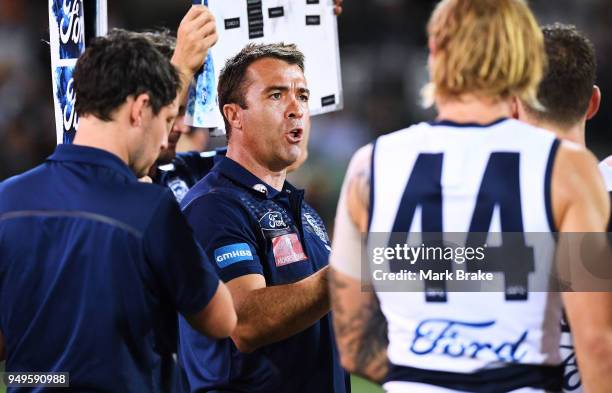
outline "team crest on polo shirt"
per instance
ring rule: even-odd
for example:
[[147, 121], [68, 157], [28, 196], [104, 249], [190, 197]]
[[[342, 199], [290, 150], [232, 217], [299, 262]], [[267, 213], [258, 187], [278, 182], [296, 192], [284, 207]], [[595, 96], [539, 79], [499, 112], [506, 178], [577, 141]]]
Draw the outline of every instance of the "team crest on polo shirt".
[[290, 233], [272, 238], [272, 244], [275, 261], [277, 267], [283, 266], [308, 259], [303, 250], [302, 246], [296, 233]]
[[284, 221], [282, 213], [275, 211], [269, 211], [259, 219], [259, 223], [263, 231], [273, 231], [285, 229], [289, 226]]
[[175, 196], [176, 200], [180, 203], [186, 194], [189, 190], [189, 188], [186, 183], [182, 180], [178, 178], [174, 179], [173, 179], [168, 182], [168, 186], [171, 190]]

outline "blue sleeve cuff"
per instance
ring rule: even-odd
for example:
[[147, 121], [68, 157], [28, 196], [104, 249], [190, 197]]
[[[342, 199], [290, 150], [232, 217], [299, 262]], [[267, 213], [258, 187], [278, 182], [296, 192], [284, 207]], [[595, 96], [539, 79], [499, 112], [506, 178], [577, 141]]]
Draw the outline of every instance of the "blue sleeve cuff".
[[188, 305], [186, 304], [182, 305], [178, 310], [181, 314], [186, 315], [193, 315], [198, 313], [208, 306], [208, 305], [216, 293], [219, 286], [219, 280], [215, 278], [214, 283], [210, 279], [205, 288], [207, 288], [202, 291], [197, 298], [192, 299]]
[[256, 265], [248, 264], [250, 265], [238, 266], [234, 266], [224, 269], [220, 270], [218, 273], [221, 279], [226, 283], [236, 278], [249, 274], [259, 274], [263, 276], [263, 270], [261, 265]]

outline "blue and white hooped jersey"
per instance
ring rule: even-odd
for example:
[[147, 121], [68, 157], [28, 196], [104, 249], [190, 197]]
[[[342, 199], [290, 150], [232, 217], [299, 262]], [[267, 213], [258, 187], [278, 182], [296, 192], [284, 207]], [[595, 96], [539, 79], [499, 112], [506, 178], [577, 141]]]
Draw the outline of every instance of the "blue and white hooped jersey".
[[[532, 232], [549, 233], [554, 231], [550, 192], [552, 166], [559, 142], [552, 133], [512, 119], [502, 119], [488, 125], [460, 124], [445, 121], [420, 124], [380, 137], [374, 147], [372, 161], [372, 183], [370, 232], [384, 233], [397, 232]], [[392, 365], [389, 381], [402, 381], [414, 389], [420, 386], [426, 391], [472, 391], [497, 392], [526, 388], [548, 389], [558, 381], [562, 373], [559, 350], [561, 303], [559, 293], [529, 292], [525, 299], [508, 301], [504, 292], [449, 292], [443, 301], [430, 301], [423, 292], [378, 292], [381, 308], [388, 322], [388, 356]], [[393, 382], [384, 386], [390, 391], [407, 391]], [[552, 252], [539, 253], [535, 250], [536, 271], [539, 257], [551, 258]]]

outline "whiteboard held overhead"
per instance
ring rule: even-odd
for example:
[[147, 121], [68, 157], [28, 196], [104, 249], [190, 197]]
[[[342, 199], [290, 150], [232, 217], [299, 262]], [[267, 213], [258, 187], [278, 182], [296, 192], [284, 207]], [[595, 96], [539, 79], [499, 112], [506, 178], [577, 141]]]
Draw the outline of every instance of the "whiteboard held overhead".
[[[201, 123], [195, 122], [193, 116], [187, 119], [188, 124], [200, 127], [223, 127], [221, 114], [218, 109], [216, 94], [216, 83], [225, 62], [249, 43], [275, 43], [280, 42], [296, 44], [305, 56], [305, 74], [310, 92], [310, 111], [313, 116], [342, 109], [343, 103], [337, 24], [334, 8], [333, 0], [206, 0], [207, 5], [216, 18], [218, 41], [212, 48], [203, 70], [208, 73], [208, 78], [214, 76], [214, 92], [212, 82], [198, 84], [194, 90], [194, 94], [200, 94], [200, 100], [194, 98], [192, 108], [188, 108], [188, 115], [196, 113], [198, 101], [210, 111], [214, 107], [214, 115], [210, 115], [207, 122]], [[204, 92], [215, 97], [202, 98]], [[207, 78], [203, 78], [197, 82], [205, 82]]]

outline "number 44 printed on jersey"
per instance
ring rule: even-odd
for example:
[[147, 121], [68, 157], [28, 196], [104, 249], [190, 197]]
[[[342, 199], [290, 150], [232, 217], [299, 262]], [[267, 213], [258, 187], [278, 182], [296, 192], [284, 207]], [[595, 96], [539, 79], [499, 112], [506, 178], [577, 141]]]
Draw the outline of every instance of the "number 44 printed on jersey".
[[[489, 230], [496, 210], [499, 217], [501, 245], [497, 247], [486, 247], [486, 263], [478, 265], [466, 264], [467, 272], [485, 271], [504, 274], [504, 298], [508, 301], [520, 301], [528, 299], [528, 274], [535, 272], [534, 250], [525, 242], [520, 190], [520, 154], [516, 152], [493, 152], [488, 159], [469, 226], [466, 245], [477, 247], [486, 244]], [[400, 202], [394, 223], [388, 247], [394, 247], [406, 241], [404, 235], [410, 231], [417, 209], [421, 211], [421, 229], [424, 243], [439, 242], [439, 234], [443, 233], [443, 198], [441, 188], [444, 153], [421, 153], [417, 157]], [[447, 302], [446, 281], [435, 281], [425, 280], [425, 294], [427, 302]], [[437, 261], [433, 266], [440, 271], [453, 271], [452, 261]], [[511, 250], [513, 257], [510, 265], [507, 253]]]

